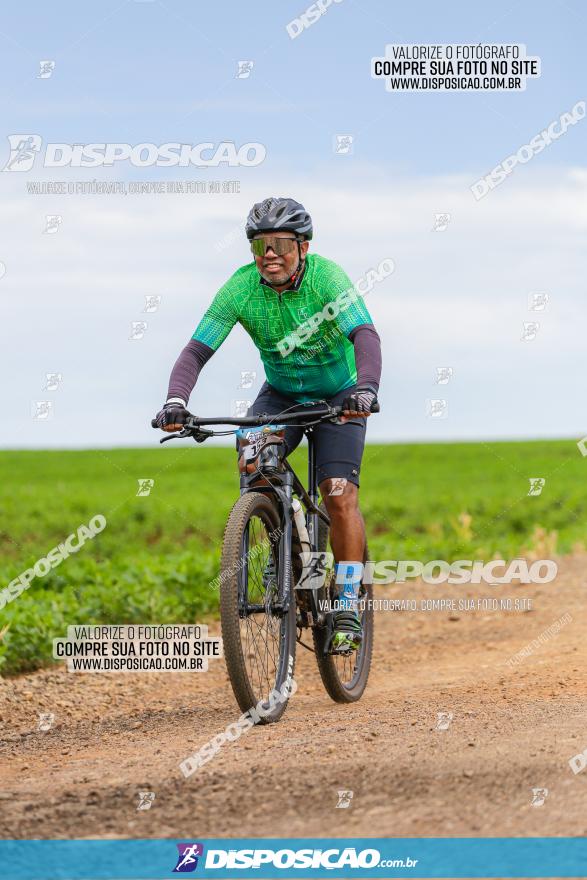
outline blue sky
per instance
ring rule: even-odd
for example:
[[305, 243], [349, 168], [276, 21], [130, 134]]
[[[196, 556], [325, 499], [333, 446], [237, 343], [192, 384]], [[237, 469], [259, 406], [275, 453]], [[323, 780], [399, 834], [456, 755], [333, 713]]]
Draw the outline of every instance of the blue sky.
[[[329, 157], [332, 133], [347, 129], [356, 135], [355, 151], [364, 162], [384, 163], [417, 175], [471, 171], [491, 167], [496, 157], [576, 101], [585, 82], [584, 46], [587, 10], [576, 0], [539, 4], [528, 2], [390, 4], [373, 0], [343, 0], [330, 6], [323, 18], [292, 41], [284, 26], [306, 8], [304, 1], [267, 4], [256, 10], [239, 3], [137, 2], [87, 4], [58, 3], [34, 10], [15, 4], [5, 10], [1, 27], [3, 124], [7, 130], [21, 131], [37, 121], [48, 141], [148, 141], [218, 139], [260, 140], [271, 148], [265, 172], [288, 162], [309, 173]], [[529, 53], [542, 57], [544, 73], [521, 93], [388, 95], [381, 84], [369, 78], [369, 60], [389, 42], [482, 42], [525, 42]], [[571, 137], [552, 151], [547, 160], [554, 164], [581, 161], [585, 145]], [[56, 60], [56, 71], [50, 82], [36, 80], [36, 63], [41, 56]], [[236, 60], [255, 60], [254, 74], [245, 82], [234, 77]]]
[[[267, 147], [267, 159], [256, 168], [176, 169], [117, 167], [114, 171], [62, 169], [0, 175], [0, 260], [7, 266], [0, 288], [8, 340], [3, 352], [5, 375], [15, 376], [2, 394], [14, 420], [1, 444], [33, 446], [141, 444], [151, 442], [147, 421], [163, 400], [170, 366], [217, 288], [249, 256], [242, 240], [219, 252], [217, 242], [241, 224], [249, 204], [269, 194], [290, 194], [304, 201], [316, 219], [315, 250], [341, 263], [354, 280], [386, 256], [396, 260], [395, 274], [373, 294], [369, 307], [384, 339], [383, 411], [370, 433], [377, 440], [583, 435], [587, 425], [576, 405], [576, 378], [584, 372], [584, 347], [580, 326], [584, 314], [586, 146], [587, 121], [580, 122], [478, 204], [468, 186], [587, 95], [585, 71], [586, 9], [580, 2], [413, 3], [400, 5], [370, 0], [334, 2], [320, 20], [291, 41], [285, 26], [307, 8], [304, 0], [251, 7], [241, 3], [133, 2], [90, 5], [63, 3], [6, 8], [0, 27], [0, 160], [4, 165], [10, 133], [39, 133], [45, 142], [85, 143], [260, 142]], [[391, 43], [521, 42], [542, 60], [542, 76], [520, 93], [386, 93], [383, 82], [370, 79], [370, 59]], [[26, 180], [91, 180], [239, 179], [241, 195], [113, 197], [27, 195]], [[261, 383], [261, 368], [248, 338], [237, 329], [203, 374], [195, 411], [229, 411], [241, 370], [256, 369]], [[44, 425], [31, 424], [31, 401], [43, 399], [42, 384], [47, 371], [63, 372], [63, 385], [54, 395], [54, 417]], [[130, 322], [139, 319], [145, 294], [161, 295], [162, 303], [142, 341], [128, 341]], [[425, 399], [448, 396], [449, 418], [434, 423], [426, 416]], [[547, 290], [551, 296], [547, 310], [537, 318], [526, 311], [529, 292]], [[455, 379], [440, 393], [431, 378], [437, 365], [453, 365]], [[331, 143], [336, 133], [354, 136], [353, 155], [335, 157]], [[63, 224], [56, 236], [41, 235], [46, 214], [62, 214]], [[523, 320], [542, 322], [535, 342], [519, 341]], [[431, 233], [435, 212], [452, 213], [447, 231]], [[51, 79], [37, 79], [40, 59], [56, 60]], [[249, 79], [235, 78], [237, 61], [255, 62]], [[122, 397], [129, 418], [123, 425], [110, 417]]]

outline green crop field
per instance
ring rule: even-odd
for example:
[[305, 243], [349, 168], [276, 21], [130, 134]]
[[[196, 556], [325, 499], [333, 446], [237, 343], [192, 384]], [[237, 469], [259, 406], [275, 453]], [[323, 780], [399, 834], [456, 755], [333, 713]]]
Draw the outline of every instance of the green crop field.
[[[34, 579], [29, 589], [0, 610], [0, 667], [4, 675], [30, 670], [51, 661], [52, 638], [65, 635], [67, 626], [76, 623], [152, 623], [201, 621], [216, 614], [218, 594], [210, 582], [218, 575], [220, 544], [226, 518], [239, 490], [233, 449], [175, 445], [151, 449], [121, 449], [98, 451], [15, 451], [0, 453], [1, 494], [1, 589], [98, 513], [107, 519], [106, 529], [43, 577]], [[361, 495], [372, 559], [490, 559], [498, 554], [505, 559], [528, 552], [563, 554], [583, 546], [587, 499], [583, 488], [587, 467], [573, 440], [528, 442], [369, 446], [365, 452]], [[540, 496], [528, 496], [530, 477], [547, 480]], [[137, 496], [138, 479], [153, 479], [154, 484], [149, 496]], [[304, 450], [298, 450], [290, 459], [303, 476], [305, 465]]]

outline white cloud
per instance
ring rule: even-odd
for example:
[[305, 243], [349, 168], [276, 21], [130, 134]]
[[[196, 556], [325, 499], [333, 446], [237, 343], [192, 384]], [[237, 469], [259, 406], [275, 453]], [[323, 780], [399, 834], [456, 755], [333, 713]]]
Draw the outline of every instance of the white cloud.
[[[587, 225], [587, 170], [560, 171], [526, 167], [478, 203], [468, 189], [475, 175], [408, 179], [353, 164], [352, 182], [317, 184], [318, 171], [309, 178], [287, 175], [287, 185], [259, 172], [241, 195], [75, 196], [27, 196], [24, 174], [1, 174], [0, 222], [4, 230], [0, 253], [7, 270], [0, 282], [0, 300], [6, 341], [2, 350], [6, 383], [3, 446], [138, 445], [156, 441], [148, 422], [163, 400], [171, 365], [219, 285], [249, 257], [244, 236], [219, 253], [215, 245], [243, 221], [251, 202], [268, 194], [295, 194], [313, 213], [316, 229], [315, 250], [340, 263], [354, 280], [386, 257], [394, 258], [397, 271], [369, 295], [367, 302], [384, 343], [382, 414], [371, 420], [370, 437], [381, 439], [582, 435], [587, 426], [576, 402], [576, 377], [584, 374], [585, 348], [581, 321], [585, 272], [584, 242]], [[198, 413], [226, 414], [236, 397], [240, 370], [261, 369], [257, 354], [244, 331], [238, 327], [206, 367], [191, 404]], [[30, 418], [30, 400], [54, 399], [56, 413], [51, 421], [39, 424]], [[433, 422], [425, 416], [425, 399], [445, 396], [449, 401], [449, 419]], [[547, 291], [551, 299], [545, 312], [527, 312], [528, 292]], [[55, 393], [41, 392], [45, 372], [62, 372], [63, 386]], [[64, 222], [56, 235], [42, 235], [45, 214], [61, 214]], [[436, 366], [454, 366], [454, 378], [448, 386], [433, 385]], [[521, 342], [522, 323], [533, 319], [541, 324], [535, 341]], [[148, 316], [142, 313], [146, 293], [162, 295], [160, 310]], [[129, 341], [131, 321], [146, 320], [149, 328], [141, 341]], [[450, 212], [451, 221], [445, 232], [432, 232], [435, 213]]]

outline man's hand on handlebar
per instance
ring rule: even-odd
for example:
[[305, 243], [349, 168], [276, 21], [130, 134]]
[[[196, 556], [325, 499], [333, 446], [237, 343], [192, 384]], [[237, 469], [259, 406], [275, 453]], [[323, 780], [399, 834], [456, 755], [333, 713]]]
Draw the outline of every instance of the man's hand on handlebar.
[[261, 427], [272, 424], [280, 423], [296, 425], [306, 428], [327, 421], [342, 423], [354, 417], [366, 417], [372, 413], [379, 412], [379, 406], [374, 388], [360, 386], [347, 396], [341, 406], [331, 406], [325, 401], [315, 401], [313, 405], [300, 404], [297, 410], [291, 407], [280, 413], [263, 413], [242, 417], [199, 417], [189, 413], [183, 401], [171, 399], [167, 401], [163, 408], [151, 422], [151, 426], [165, 431], [169, 436], [161, 439], [161, 444], [175, 437], [185, 438], [190, 437], [199, 443], [213, 436], [234, 433], [224, 429], [218, 432], [209, 429], [205, 426], [225, 425], [235, 425], [241, 427]]
[[182, 401], [170, 399], [157, 414], [154, 420], [157, 426], [166, 432], [170, 432], [181, 431], [187, 420], [191, 415], [186, 408]]
[[342, 420], [359, 417], [366, 418], [373, 412], [379, 412], [379, 407], [376, 390], [368, 386], [357, 386], [354, 391], [345, 398], [342, 404], [343, 414]]

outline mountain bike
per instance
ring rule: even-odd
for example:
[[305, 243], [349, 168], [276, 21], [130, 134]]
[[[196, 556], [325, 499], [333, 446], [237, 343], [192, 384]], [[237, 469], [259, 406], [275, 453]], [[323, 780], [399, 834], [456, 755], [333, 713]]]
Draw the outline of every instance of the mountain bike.
[[[161, 443], [177, 438], [192, 438], [199, 444], [214, 436], [236, 434], [239, 450], [240, 496], [232, 508], [224, 533], [220, 577], [220, 611], [225, 660], [236, 701], [244, 713], [256, 707], [258, 723], [278, 722], [287, 705], [295, 664], [296, 642], [314, 653], [324, 687], [334, 702], [353, 703], [361, 697], [367, 684], [373, 648], [372, 584], [360, 584], [358, 611], [362, 621], [363, 637], [358, 650], [343, 654], [331, 652], [334, 609], [340, 586], [335, 583], [329, 544], [329, 518], [323, 504], [319, 504], [313, 431], [320, 422], [339, 420], [343, 409], [320, 402], [310, 405], [300, 404], [279, 414], [262, 414], [238, 418], [189, 418], [181, 431], [162, 438]], [[294, 424], [303, 428], [308, 442], [308, 489], [304, 488], [287, 459], [284, 427]], [[212, 425], [233, 425], [237, 430], [210, 431]], [[302, 638], [304, 631], [311, 630], [313, 645], [308, 645]]]

